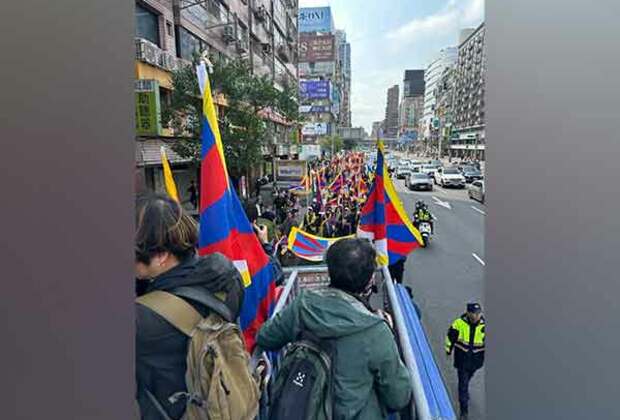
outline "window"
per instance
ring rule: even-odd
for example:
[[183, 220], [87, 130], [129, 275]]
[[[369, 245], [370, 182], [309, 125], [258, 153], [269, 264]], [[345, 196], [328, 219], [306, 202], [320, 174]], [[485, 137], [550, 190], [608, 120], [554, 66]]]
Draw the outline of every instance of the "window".
[[207, 48], [206, 44], [200, 39], [184, 28], [179, 26], [179, 36], [178, 45], [179, 43], [178, 53], [180, 57], [186, 60], [192, 60], [194, 53], [198, 53], [199, 54]]
[[159, 15], [136, 3], [135, 11], [136, 25], [136, 37], [145, 39], [161, 47], [159, 33]]

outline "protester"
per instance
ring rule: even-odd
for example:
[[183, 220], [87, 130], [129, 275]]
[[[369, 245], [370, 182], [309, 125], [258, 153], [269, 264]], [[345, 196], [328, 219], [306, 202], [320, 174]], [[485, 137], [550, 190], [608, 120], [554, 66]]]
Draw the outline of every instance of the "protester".
[[[197, 258], [196, 251], [198, 236], [196, 224], [175, 200], [163, 195], [140, 196], [136, 206], [135, 263], [138, 296], [145, 296], [157, 290], [179, 295], [182, 287], [185, 293], [194, 295], [222, 293], [226, 296], [220, 302], [230, 313], [234, 320], [238, 317], [243, 299], [244, 289], [239, 272], [230, 261], [219, 253]], [[137, 398], [143, 420], [159, 420], [163, 418], [159, 410], [164, 410], [166, 415], [175, 420], [181, 418], [186, 408], [186, 400], [182, 398], [173, 403], [169, 398], [175, 393], [187, 391], [185, 379], [188, 348], [188, 337], [155, 311], [141, 303], [136, 303], [136, 368]], [[206, 317], [213, 308], [197, 297], [190, 299], [185, 296], [183, 300], [191, 305], [202, 317]]]
[[[411, 399], [412, 389], [408, 371], [401, 361], [394, 337], [385, 319], [370, 309], [367, 299], [369, 292], [374, 284], [372, 280], [375, 269], [376, 251], [367, 240], [351, 238], [338, 241], [329, 248], [326, 256], [330, 281], [330, 287], [314, 291], [304, 290], [278, 315], [264, 324], [257, 337], [259, 347], [269, 350], [277, 350], [298, 339], [300, 333], [306, 331], [323, 342], [330, 342], [335, 349], [332, 353], [333, 373], [333, 418], [344, 419], [385, 419], [389, 411], [396, 411], [405, 407]], [[279, 401], [274, 401], [276, 408]]]

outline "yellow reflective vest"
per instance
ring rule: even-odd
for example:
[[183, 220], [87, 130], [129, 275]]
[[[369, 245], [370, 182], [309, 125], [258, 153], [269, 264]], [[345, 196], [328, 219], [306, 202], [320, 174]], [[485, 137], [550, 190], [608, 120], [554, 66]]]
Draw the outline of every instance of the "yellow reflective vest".
[[485, 341], [485, 321], [483, 316], [476, 325], [470, 324], [469, 319], [465, 313], [461, 317], [456, 319], [451, 325], [445, 338], [445, 350], [447, 354], [451, 354], [454, 349], [454, 365], [457, 369], [461, 368], [478, 369], [482, 366], [484, 361]]

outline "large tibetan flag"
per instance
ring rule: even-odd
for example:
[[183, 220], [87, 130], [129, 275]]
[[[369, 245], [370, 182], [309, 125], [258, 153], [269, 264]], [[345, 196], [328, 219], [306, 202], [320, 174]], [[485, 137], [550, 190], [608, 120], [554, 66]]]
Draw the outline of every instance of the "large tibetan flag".
[[423, 240], [419, 232], [412, 224], [395, 190], [384, 164], [384, 150], [382, 141], [378, 141], [377, 162], [374, 180], [367, 199], [362, 211], [357, 233], [358, 237], [366, 238], [373, 241], [377, 250], [379, 263], [383, 265], [390, 265], [406, 257], [409, 253], [422, 244]]
[[288, 249], [300, 258], [310, 261], [318, 262], [323, 261], [324, 255], [327, 249], [335, 242], [341, 239], [355, 237], [353, 235], [335, 238], [326, 238], [313, 235], [301, 230], [297, 227], [293, 227], [288, 238]]
[[242, 275], [245, 286], [245, 293], [240, 316], [240, 325], [243, 332], [248, 350], [252, 351], [255, 344], [255, 337], [260, 327], [268, 318], [275, 303], [275, 284], [274, 271], [269, 259], [258, 240], [244, 211], [236, 192], [229, 179], [224, 156], [224, 152], [205, 63], [201, 63], [196, 69], [203, 99], [202, 150], [201, 173], [199, 255], [220, 252], [231, 260]]

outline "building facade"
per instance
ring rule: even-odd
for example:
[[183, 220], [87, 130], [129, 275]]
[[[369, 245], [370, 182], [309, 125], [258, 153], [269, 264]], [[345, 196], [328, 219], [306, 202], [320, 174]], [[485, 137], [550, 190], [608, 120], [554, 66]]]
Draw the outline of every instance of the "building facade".
[[388, 89], [387, 94], [387, 98], [385, 116], [385, 120], [384, 133], [386, 137], [395, 137], [398, 135], [399, 127], [399, 85], [394, 85]]
[[341, 69], [341, 83], [342, 97], [339, 122], [339, 127], [351, 127], [351, 109], [350, 105], [351, 101], [351, 46], [349, 42], [347, 42], [345, 30], [336, 30], [336, 36], [339, 65]]
[[398, 134], [399, 138], [414, 141], [419, 138], [420, 128], [420, 123], [423, 115], [424, 93], [425, 89], [424, 70], [405, 70], [403, 82], [403, 96], [399, 108], [399, 127]]
[[413, 97], [417, 96], [424, 95], [425, 87], [425, 71], [418, 69], [416, 70], [405, 70], [403, 82], [403, 98], [408, 97]]
[[430, 63], [425, 72], [424, 114], [423, 121], [423, 135], [425, 139], [432, 139], [431, 132], [432, 125], [435, 114], [435, 107], [436, 103], [435, 90], [437, 84], [445, 68], [449, 67], [453, 67], [456, 63], [458, 56], [458, 49], [455, 47], [449, 47], [441, 50], [436, 58]]
[[484, 160], [485, 156], [485, 103], [484, 99], [486, 59], [485, 48], [485, 31], [484, 22], [458, 46], [458, 61], [454, 75], [453, 125], [451, 135], [450, 152], [452, 156], [467, 157]]
[[300, 112], [304, 121], [302, 128], [302, 148], [306, 146], [313, 147], [326, 140], [331, 136], [336, 134], [336, 129], [339, 118], [341, 98], [341, 90], [340, 85], [341, 69], [338, 54], [338, 49], [333, 18], [329, 7], [300, 8], [298, 22], [300, 32], [299, 39], [299, 84]]
[[[296, 0], [207, 0], [200, 2], [189, 0], [139, 0], [135, 3], [136, 81], [136, 152], [139, 177], [148, 189], [163, 190], [161, 162], [157, 153], [152, 152], [165, 146], [182, 196], [190, 180], [199, 181], [198, 173], [189, 173], [186, 177], [179, 175], [183, 171], [190, 171], [191, 166], [188, 161], [178, 157], [168, 146], [180, 134], [161, 128], [161, 105], [170, 100], [172, 86], [170, 76], [172, 71], [190, 64], [193, 57], [205, 53], [212, 58], [246, 59], [255, 74], [269, 77], [277, 88], [282, 89], [284, 85], [296, 86], [298, 77], [297, 70], [297, 18], [298, 8]], [[264, 152], [265, 158], [274, 152], [288, 155], [295, 146], [290, 145], [290, 135], [293, 127], [281, 117], [272, 113], [265, 113], [264, 117], [271, 135]], [[225, 98], [215, 97], [216, 107], [225, 106]]]

